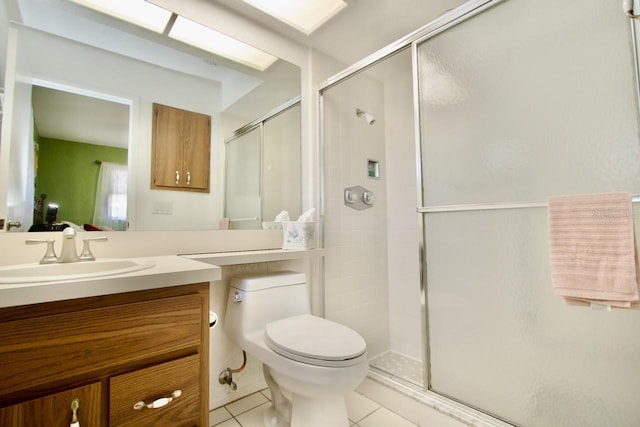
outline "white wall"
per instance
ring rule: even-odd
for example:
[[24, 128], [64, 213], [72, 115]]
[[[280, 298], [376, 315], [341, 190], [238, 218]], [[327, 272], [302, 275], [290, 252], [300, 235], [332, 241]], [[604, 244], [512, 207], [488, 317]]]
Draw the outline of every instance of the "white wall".
[[13, 108], [15, 120], [9, 145], [17, 149], [12, 149], [9, 156], [10, 160], [8, 171], [9, 180], [7, 192], [6, 215], [9, 220], [23, 224], [31, 224], [33, 218], [34, 196], [34, 146], [33, 123], [31, 104], [31, 85], [22, 83], [14, 85]]

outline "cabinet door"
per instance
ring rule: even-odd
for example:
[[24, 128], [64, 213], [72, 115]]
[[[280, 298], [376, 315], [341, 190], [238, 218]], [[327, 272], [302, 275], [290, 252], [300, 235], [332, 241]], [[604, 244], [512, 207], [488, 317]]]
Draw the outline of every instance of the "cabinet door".
[[73, 417], [71, 406], [73, 400], [78, 399], [77, 419], [79, 427], [98, 427], [103, 426], [102, 419], [101, 384], [97, 382], [86, 386], [80, 387], [0, 409], [0, 426], [5, 427], [69, 427], [72, 423]]
[[184, 138], [183, 155], [183, 168], [185, 176], [184, 186], [194, 191], [209, 191], [210, 157], [211, 117], [206, 115], [190, 112], [186, 112], [184, 118], [184, 127], [183, 134]]
[[157, 104], [153, 104], [152, 169], [152, 188], [159, 187], [181, 187], [185, 178], [182, 169], [183, 160], [182, 156], [183, 150], [184, 130], [184, 115], [185, 111]]
[[201, 413], [200, 388], [200, 355], [197, 354], [111, 378], [110, 383], [110, 406], [109, 423], [110, 427], [189, 427], [198, 425]]
[[153, 103], [152, 179], [151, 188], [209, 192], [211, 123], [210, 116]]

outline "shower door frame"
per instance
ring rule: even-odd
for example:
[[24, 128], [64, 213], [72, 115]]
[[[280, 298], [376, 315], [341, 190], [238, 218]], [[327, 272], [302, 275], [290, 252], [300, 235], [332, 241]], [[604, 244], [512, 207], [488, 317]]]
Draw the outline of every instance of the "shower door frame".
[[[425, 240], [423, 186], [423, 177], [421, 161], [421, 144], [417, 51], [418, 44], [443, 32], [507, 0], [471, 0], [444, 14], [430, 23], [359, 61], [321, 83], [318, 90], [319, 147], [320, 169], [319, 174], [320, 184], [320, 214], [321, 228], [320, 239], [322, 247], [325, 247], [323, 226], [325, 207], [324, 171], [325, 163], [324, 153], [325, 145], [324, 116], [324, 93], [331, 88], [370, 68], [410, 47], [412, 56], [412, 74], [414, 121], [414, 133], [416, 156], [416, 177], [417, 183], [416, 212], [419, 229], [420, 291], [421, 316], [422, 320], [423, 388], [407, 382], [396, 382], [410, 389], [423, 393], [433, 401], [455, 408], [459, 412], [471, 417], [485, 421], [490, 425], [501, 426], [511, 425], [431, 390], [430, 373], [428, 312], [427, 295], [427, 274]], [[325, 297], [324, 274], [321, 272], [320, 297], [320, 312], [325, 315]]]

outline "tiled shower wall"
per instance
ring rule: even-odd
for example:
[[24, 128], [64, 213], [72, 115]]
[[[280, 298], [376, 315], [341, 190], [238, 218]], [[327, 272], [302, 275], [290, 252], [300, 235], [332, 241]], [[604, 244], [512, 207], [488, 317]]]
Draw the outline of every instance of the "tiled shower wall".
[[[385, 145], [384, 92], [382, 83], [361, 74], [326, 91], [324, 95], [324, 200], [325, 294], [325, 314], [327, 318], [348, 326], [360, 333], [367, 342], [369, 355], [373, 356], [389, 348], [389, 324], [387, 278], [387, 211]], [[373, 208], [358, 211], [345, 206], [343, 200], [344, 188], [358, 185], [374, 192], [376, 198]], [[381, 179], [367, 178], [367, 163], [369, 159], [380, 161]], [[372, 125], [355, 115], [356, 108], [360, 108], [374, 115], [378, 120]]]

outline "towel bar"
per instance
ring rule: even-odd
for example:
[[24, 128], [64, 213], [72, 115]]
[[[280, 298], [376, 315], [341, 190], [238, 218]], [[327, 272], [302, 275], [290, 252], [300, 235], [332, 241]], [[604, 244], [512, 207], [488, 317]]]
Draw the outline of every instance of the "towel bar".
[[[530, 202], [506, 202], [469, 204], [449, 205], [442, 205], [416, 208], [418, 213], [430, 213], [453, 212], [473, 211], [490, 210], [515, 209], [530, 208], [547, 207], [547, 201], [532, 201]], [[640, 203], [640, 195], [633, 194], [632, 203]]]

